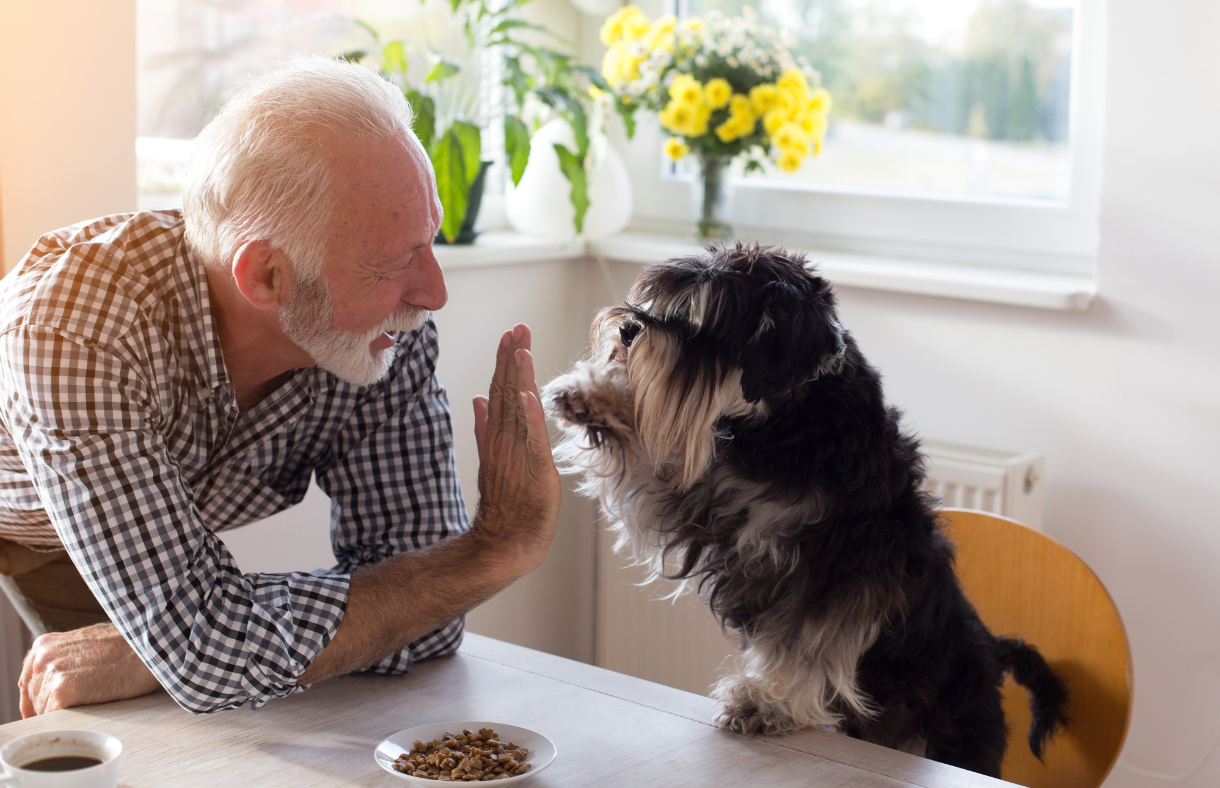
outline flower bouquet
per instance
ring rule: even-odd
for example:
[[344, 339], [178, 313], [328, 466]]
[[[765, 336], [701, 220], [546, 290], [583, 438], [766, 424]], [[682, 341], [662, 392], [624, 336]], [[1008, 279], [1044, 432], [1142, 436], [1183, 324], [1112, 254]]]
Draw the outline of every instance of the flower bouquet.
[[697, 157], [699, 170], [691, 197], [697, 237], [702, 241], [731, 237], [728, 168], [733, 159], [746, 158], [745, 171], [765, 172], [767, 161], [788, 173], [797, 170], [807, 156], [818, 155], [826, 130], [831, 97], [806, 59], [792, 56], [793, 41], [785, 34], [759, 24], [752, 9], [746, 6], [741, 16], [727, 17], [716, 11], [681, 22], [671, 15], [651, 21], [635, 6], [626, 6], [605, 20], [600, 36], [607, 49], [601, 73], [616, 99], [630, 136], [634, 129], [634, 112], [641, 108], [657, 112], [661, 126], [672, 135], [665, 144], [665, 152], [674, 162], [691, 153]]

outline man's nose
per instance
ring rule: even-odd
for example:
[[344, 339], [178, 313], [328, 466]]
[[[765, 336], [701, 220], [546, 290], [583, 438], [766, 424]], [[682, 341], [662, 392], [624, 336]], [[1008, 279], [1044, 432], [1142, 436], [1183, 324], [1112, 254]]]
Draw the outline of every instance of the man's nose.
[[418, 266], [417, 270], [418, 274], [403, 295], [402, 300], [432, 311], [440, 310], [447, 302], [448, 294], [443, 272], [431, 246], [427, 246], [417, 252]]

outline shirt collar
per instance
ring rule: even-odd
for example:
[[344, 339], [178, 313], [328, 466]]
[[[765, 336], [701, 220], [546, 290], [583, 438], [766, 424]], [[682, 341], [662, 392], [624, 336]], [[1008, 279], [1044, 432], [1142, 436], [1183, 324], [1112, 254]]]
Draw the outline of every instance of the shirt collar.
[[230, 387], [230, 380], [224, 360], [219, 335], [211, 307], [207, 278], [203, 263], [197, 254], [189, 248], [184, 237], [179, 238], [177, 256], [179, 263], [175, 268], [178, 280], [176, 289], [181, 295], [181, 323], [188, 356], [194, 360], [196, 382], [209, 394], [222, 387]]
[[[181, 264], [175, 267], [177, 278], [177, 291], [181, 293], [182, 322], [188, 354], [196, 363], [195, 377], [206, 400], [219, 389], [225, 391], [227, 399], [235, 400], [213, 312], [205, 267], [198, 255], [188, 247], [183, 236], [180, 240], [176, 256]], [[306, 374], [313, 370], [296, 370], [271, 399], [278, 400], [290, 390], [303, 389], [304, 401], [311, 401], [315, 393], [314, 375]]]

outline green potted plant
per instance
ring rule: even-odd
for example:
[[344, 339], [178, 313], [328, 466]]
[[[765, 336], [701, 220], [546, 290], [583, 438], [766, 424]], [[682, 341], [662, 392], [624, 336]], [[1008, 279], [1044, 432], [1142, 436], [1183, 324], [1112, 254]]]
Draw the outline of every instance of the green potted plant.
[[[372, 48], [344, 52], [345, 60], [370, 61], [402, 90], [415, 114], [414, 128], [433, 165], [445, 217], [437, 241], [443, 243], [470, 243], [474, 237], [473, 227], [489, 161], [484, 160], [483, 131], [502, 116], [505, 164], [514, 184], [519, 183], [529, 158], [531, 129], [554, 116], [564, 117], [574, 132], [575, 150], [557, 142], [554, 146], [561, 168], [571, 187], [570, 198], [575, 211], [575, 229], [579, 234], [589, 204], [586, 175], [589, 162], [590, 134], [600, 133], [596, 113], [590, 112], [590, 85], [605, 91], [609, 86], [596, 70], [575, 63], [567, 44], [542, 27], [520, 18], [518, 11], [529, 0], [511, 0], [500, 6], [481, 0], [444, 0], [450, 29], [462, 32], [458, 44], [428, 36], [425, 24], [421, 36], [386, 39], [371, 23], [352, 19], [372, 38]], [[486, 74], [480, 71], [479, 53], [488, 53], [505, 99], [489, 106], [479, 98]], [[442, 0], [420, 0], [420, 6], [435, 5]]]

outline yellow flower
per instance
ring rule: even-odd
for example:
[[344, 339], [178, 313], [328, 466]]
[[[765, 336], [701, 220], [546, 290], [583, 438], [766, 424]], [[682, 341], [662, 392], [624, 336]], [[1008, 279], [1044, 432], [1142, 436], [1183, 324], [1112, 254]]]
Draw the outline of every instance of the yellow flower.
[[786, 172], [793, 172], [799, 169], [803, 158], [795, 153], [786, 151], [781, 155], [777, 161], [778, 166]]
[[752, 88], [749, 95], [756, 115], [762, 116], [775, 107], [778, 102], [779, 98], [778, 90], [774, 84], [762, 84]]
[[675, 35], [671, 32], [667, 32], [659, 35], [654, 38], [651, 45], [651, 49], [656, 50], [660, 49], [666, 51], [673, 52], [676, 45]]
[[702, 32], [705, 28], [703, 20], [697, 17], [685, 21], [681, 24], [682, 29], [693, 32]]
[[807, 138], [799, 124], [791, 122], [786, 122], [771, 133], [771, 140], [773, 144], [782, 149], [788, 149], [793, 147], [797, 144], [807, 144]]
[[602, 75], [611, 84], [638, 79], [640, 75], [638, 68], [638, 62], [627, 50], [625, 44], [620, 42], [611, 46], [607, 51], [603, 60]]
[[632, 5], [628, 5], [620, 9], [608, 18], [600, 30], [600, 37], [603, 45], [610, 46], [624, 39], [634, 40], [648, 30], [649, 26], [647, 18], [639, 8]]
[[624, 24], [624, 36], [631, 41], [635, 41], [648, 36], [651, 26], [647, 18], [642, 12], [628, 17]]
[[666, 108], [659, 115], [663, 127], [671, 131], [684, 136], [696, 136], [703, 132], [690, 133], [697, 125], [698, 105], [692, 105], [675, 99], [670, 101]]
[[708, 81], [704, 89], [706, 100], [710, 108], [714, 110], [719, 109], [728, 104], [732, 95], [732, 88], [728, 81], [722, 78], [715, 78]]
[[808, 109], [813, 112], [817, 113], [828, 114], [833, 106], [833, 100], [830, 93], [824, 88], [819, 88], [813, 92], [808, 104]]
[[708, 130], [708, 122], [710, 117], [711, 111], [707, 104], [702, 102], [694, 107], [694, 113], [690, 122], [686, 125], [682, 131], [683, 136], [688, 138], [695, 137], [705, 134]]
[[788, 88], [782, 88], [778, 90], [778, 99], [775, 108], [781, 111], [788, 120], [794, 119], [796, 115], [806, 104], [808, 99], [801, 93]]
[[756, 118], [756, 114], [754, 110], [753, 105], [749, 97], [743, 94], [734, 94], [731, 98], [729, 104], [731, 115], [750, 119], [751, 125]]
[[673, 161], [679, 160], [689, 152], [689, 146], [676, 137], [670, 137], [666, 142], [664, 148], [666, 155]]
[[673, 33], [677, 25], [677, 18], [672, 14], [668, 14], [658, 18], [652, 24], [650, 33], [654, 40], [656, 36], [668, 33]]
[[809, 155], [810, 151], [809, 143], [804, 139], [797, 139], [791, 144], [781, 149], [784, 154], [793, 154], [799, 156], [802, 160]]
[[702, 84], [688, 74], [679, 73], [675, 78], [669, 89], [669, 94], [674, 100], [691, 105], [696, 105], [704, 100], [704, 90]]
[[808, 87], [807, 79], [802, 71], [797, 68], [790, 68], [785, 70], [780, 78], [776, 83], [778, 88], [783, 91], [787, 91], [798, 94], [802, 94], [806, 92]]
[[778, 109], [772, 109], [763, 116], [763, 124], [768, 134], [773, 134], [783, 125], [788, 121], [786, 116]]
[[827, 122], [825, 116], [819, 113], [803, 113], [798, 117], [797, 122], [805, 133], [809, 138], [820, 137], [824, 136], [827, 128]]
[[732, 116], [726, 121], [714, 130], [719, 139], [726, 144], [734, 140], [747, 135], [753, 130], [753, 120], [746, 120], [739, 116]]

